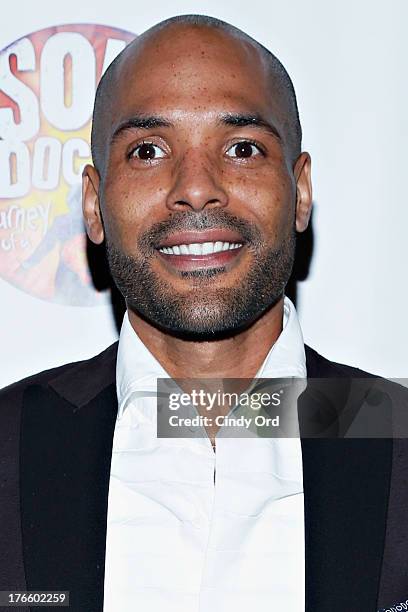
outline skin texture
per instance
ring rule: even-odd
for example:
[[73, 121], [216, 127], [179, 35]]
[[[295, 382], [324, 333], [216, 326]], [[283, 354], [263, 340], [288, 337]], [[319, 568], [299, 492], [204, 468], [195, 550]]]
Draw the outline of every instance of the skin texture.
[[[104, 167], [98, 170], [89, 164], [83, 171], [84, 216], [89, 238], [97, 244], [106, 240], [113, 260], [117, 252], [146, 266], [146, 273], [157, 280], [169, 300], [175, 298], [185, 320], [219, 322], [240, 286], [244, 286], [260, 258], [279, 268], [277, 260], [264, 258], [274, 252], [287, 255], [290, 259], [283, 268], [286, 275], [290, 272], [294, 230], [301, 232], [307, 228], [312, 202], [309, 154], [304, 152], [295, 160], [287, 140], [284, 99], [270, 77], [258, 49], [248, 41], [213, 28], [178, 24], [144, 37], [125, 54], [114, 73], [113, 92], [104, 110]], [[212, 339], [186, 338], [159, 324], [127, 300], [130, 323], [144, 343], [172, 377], [253, 377], [282, 330], [283, 299], [281, 291], [266, 308], [260, 292], [261, 309], [228, 334], [216, 334]], [[218, 274], [183, 275], [160, 256], [146, 239], [157, 227], [198, 229], [200, 221], [207, 227], [242, 227], [250, 232], [248, 244]], [[229, 113], [258, 115], [271, 124], [280, 136], [261, 126], [236, 126], [223, 124], [219, 117]], [[172, 126], [126, 129], [111, 140], [119, 125], [136, 115], [164, 117]], [[139, 159], [133, 150], [144, 141], [157, 145], [163, 156], [149, 161]], [[250, 156], [238, 159], [234, 145], [242, 141], [256, 143]], [[282, 289], [288, 278], [280, 279]]]

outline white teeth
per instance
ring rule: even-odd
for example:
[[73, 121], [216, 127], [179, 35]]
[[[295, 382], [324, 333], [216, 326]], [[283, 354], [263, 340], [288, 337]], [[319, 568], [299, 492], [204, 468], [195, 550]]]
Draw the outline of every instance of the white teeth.
[[203, 254], [202, 253], [202, 244], [198, 243], [194, 243], [187, 245], [190, 254], [199, 255]]
[[218, 241], [214, 242], [196, 243], [176, 245], [169, 247], [163, 247], [159, 248], [159, 251], [170, 255], [204, 255], [235, 249], [241, 247], [243, 243], [234, 243]]
[[206, 242], [202, 244], [202, 254], [210, 254], [214, 252], [214, 246], [215, 246], [213, 242]]

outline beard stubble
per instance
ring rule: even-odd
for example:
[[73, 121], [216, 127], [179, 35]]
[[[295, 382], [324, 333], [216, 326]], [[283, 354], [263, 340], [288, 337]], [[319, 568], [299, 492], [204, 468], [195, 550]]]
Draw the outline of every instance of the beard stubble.
[[[277, 302], [282, 296], [293, 267], [296, 241], [294, 227], [280, 242], [278, 246], [265, 244], [258, 227], [222, 210], [197, 213], [183, 212], [152, 227], [139, 238], [137, 245], [138, 255], [126, 254], [106, 237], [107, 256], [112, 278], [125, 299], [128, 308], [159, 329], [183, 339], [210, 341], [234, 335], [248, 327]], [[203, 230], [217, 227], [236, 230], [241, 234], [252, 255], [252, 261], [249, 271], [236, 286], [224, 288], [211, 286], [211, 278], [225, 273], [224, 267], [201, 269], [180, 273], [181, 277], [194, 278], [190, 291], [180, 294], [150, 266], [151, 259], [158, 256], [156, 250], [163, 238], [173, 232], [188, 230]]]

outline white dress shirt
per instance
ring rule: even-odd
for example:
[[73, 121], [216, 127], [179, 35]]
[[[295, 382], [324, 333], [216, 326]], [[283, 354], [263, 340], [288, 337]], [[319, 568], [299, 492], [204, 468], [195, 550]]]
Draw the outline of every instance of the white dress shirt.
[[[208, 438], [157, 438], [156, 379], [170, 377], [136, 334], [125, 314], [120, 334], [117, 364], [117, 390], [119, 409], [114, 435], [108, 503], [104, 612], [249, 612], [269, 612], [276, 610], [304, 611], [304, 523], [302, 457], [299, 439], [265, 438], [216, 438], [216, 453]], [[283, 330], [258, 372], [256, 377], [306, 377], [304, 343], [295, 308], [289, 299], [285, 297]]]

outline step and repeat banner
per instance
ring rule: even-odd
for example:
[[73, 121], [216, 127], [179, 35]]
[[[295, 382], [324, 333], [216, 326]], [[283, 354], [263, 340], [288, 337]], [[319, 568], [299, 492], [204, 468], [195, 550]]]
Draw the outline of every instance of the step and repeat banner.
[[306, 341], [331, 359], [347, 362], [389, 377], [408, 376], [408, 326], [407, 321], [408, 293], [406, 277], [408, 209], [405, 192], [405, 144], [408, 130], [406, 117], [408, 44], [401, 25], [407, 12], [403, 2], [333, 5], [330, 10], [324, 1], [282, 3], [253, 1], [250, 6], [233, 2], [159, 2], [152, 6], [120, 0], [106, 7], [92, 0], [59, 4], [41, 0], [34, 5], [26, 2], [10, 4], [0, 27], [0, 286], [2, 353], [0, 387], [37, 371], [94, 355], [118, 338], [110, 291], [96, 287], [89, 268], [81, 205], [81, 171], [90, 160], [90, 134], [93, 103], [97, 83], [111, 61], [134, 37], [158, 21], [174, 15], [194, 12], [212, 15], [233, 23], [263, 43], [283, 61], [295, 83], [304, 135], [303, 148], [311, 153], [314, 184], [314, 211], [309, 239], [312, 259], [297, 285], [296, 301]]

